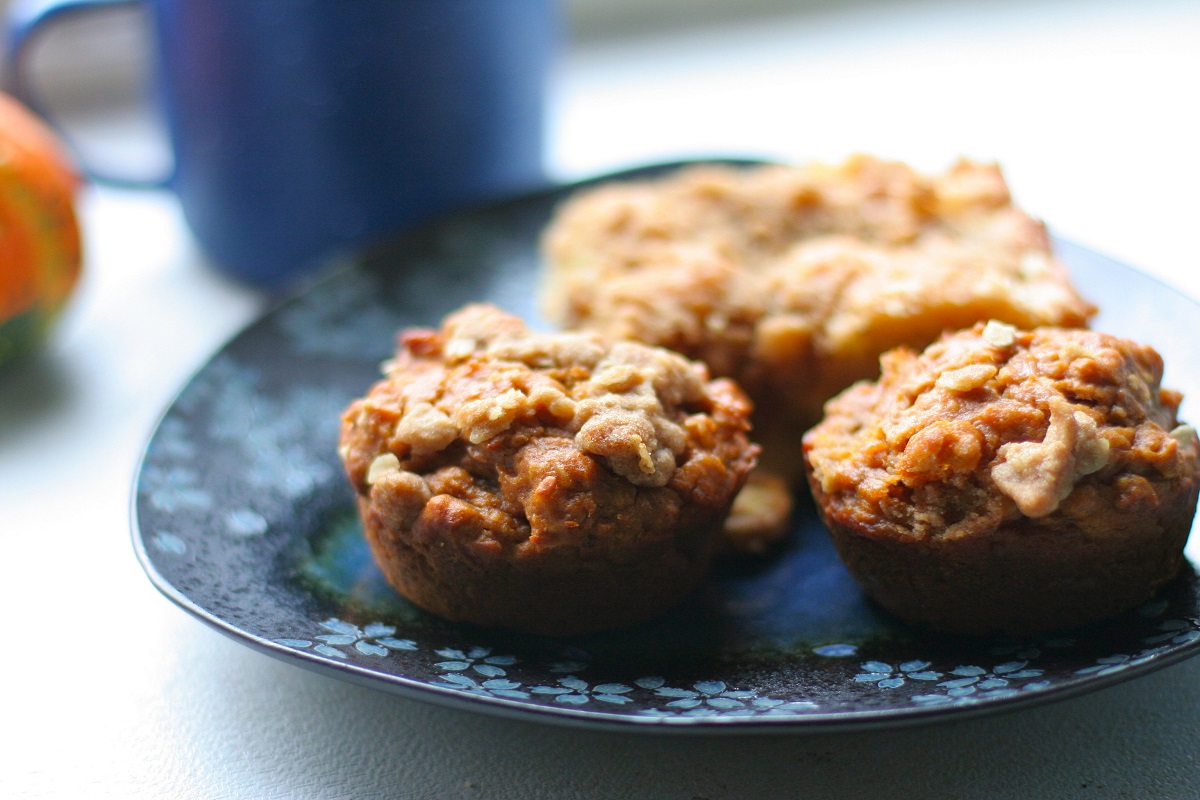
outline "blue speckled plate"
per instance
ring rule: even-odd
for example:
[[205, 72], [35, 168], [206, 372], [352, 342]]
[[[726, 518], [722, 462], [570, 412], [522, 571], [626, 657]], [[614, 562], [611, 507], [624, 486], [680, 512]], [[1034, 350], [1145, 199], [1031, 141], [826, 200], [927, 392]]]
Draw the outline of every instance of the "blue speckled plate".
[[[291, 663], [410, 697], [541, 721], [652, 731], [803, 731], [886, 726], [1010, 709], [1093, 690], [1173, 663], [1200, 651], [1200, 582], [1191, 568], [1150, 604], [1101, 626], [1028, 640], [948, 638], [923, 634], [900, 625], [867, 602], [841, 565], [810, 507], [799, 508], [790, 545], [769, 560], [725, 564], [701, 592], [667, 617], [626, 632], [564, 640], [536, 638], [445, 623], [413, 607], [390, 590], [369, 558], [335, 451], [339, 412], [374, 380], [400, 326], [436, 324], [444, 314], [469, 301], [489, 300], [536, 321], [537, 238], [554, 204], [573, 188], [568, 186], [454, 216], [371, 252], [351, 257], [343, 269], [274, 310], [229, 343], [191, 380], [165, 415], [150, 442], [136, 482], [133, 541], [152, 583], [180, 606], [227, 635]], [[1151, 343], [1165, 355], [1168, 384], [1200, 399], [1200, 343], [1179, 331], [1200, 317], [1197, 305], [1133, 270], [1062, 242], [1059, 250], [1087, 295], [1104, 309], [1096, 327]]]

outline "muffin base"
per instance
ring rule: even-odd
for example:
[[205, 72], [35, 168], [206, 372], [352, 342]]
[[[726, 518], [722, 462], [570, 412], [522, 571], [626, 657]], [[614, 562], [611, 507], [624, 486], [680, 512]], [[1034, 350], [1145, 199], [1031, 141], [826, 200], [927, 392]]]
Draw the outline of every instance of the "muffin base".
[[[366, 537], [377, 565], [393, 588], [415, 605], [445, 619], [545, 636], [568, 636], [624, 628], [662, 615], [695, 591], [706, 578], [717, 541], [717, 527], [708, 522], [663, 538], [658, 547], [631, 554], [620, 563], [600, 558], [591, 561], [566, 554], [561, 559], [549, 552], [513, 552], [503, 559], [492, 553], [474, 553], [472, 544], [458, 536], [452, 520], [431, 523], [425, 519], [419, 532], [394, 530], [386, 525], [368, 500], [358, 500]], [[438, 543], [435, 548], [414, 546], [411, 536]]]
[[986, 534], [953, 539], [933, 537], [918, 541], [873, 538], [835, 520], [825, 519], [840, 557], [867, 594], [882, 607], [907, 623], [947, 633], [1029, 635], [1085, 626], [1136, 607], [1151, 598], [1180, 571], [1196, 502], [1195, 486], [1190, 484], [1176, 501], [1165, 504], [1162, 514], [1152, 517], [1114, 512], [1099, 532], [1062, 520], [1037, 524], [1026, 519]]

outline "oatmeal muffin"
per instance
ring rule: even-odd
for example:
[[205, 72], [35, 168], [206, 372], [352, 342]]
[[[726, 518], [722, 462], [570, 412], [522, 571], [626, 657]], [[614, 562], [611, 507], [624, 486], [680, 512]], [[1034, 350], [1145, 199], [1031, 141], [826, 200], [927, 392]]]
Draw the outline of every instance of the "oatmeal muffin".
[[1025, 332], [991, 321], [945, 336], [919, 354], [905, 347], [885, 354], [879, 380], [855, 384], [828, 403], [824, 420], [804, 436], [810, 483], [818, 508], [846, 565], [870, 596], [905, 621], [947, 632], [1027, 634], [1087, 624], [1140, 604], [1178, 573], [1195, 510], [1200, 476], [1200, 451], [1195, 430], [1176, 419], [1181, 395], [1160, 387], [1163, 361], [1152, 348], [1095, 331], [1046, 328]]
[[755, 462], [758, 448], [747, 440], [750, 403], [732, 380], [710, 380], [705, 367], [666, 350], [629, 342], [611, 343], [592, 333], [532, 333], [521, 320], [490, 306], [473, 305], [447, 317], [440, 330], [405, 331], [384, 379], [345, 411], [339, 452], [353, 487], [373, 556], [392, 585], [415, 604], [448, 619], [551, 635], [574, 634], [629, 625], [659, 615], [692, 591], [704, 578], [730, 505]]
[[925, 347], [943, 332], [995, 318], [1020, 327], [1085, 325], [1094, 310], [1070, 285], [1064, 266], [1053, 256], [1045, 227], [1015, 206], [998, 167], [963, 160], [941, 175], [922, 175], [905, 165], [859, 155], [838, 166], [697, 166], [655, 179], [602, 185], [576, 195], [561, 206], [544, 234], [545, 276], [544, 305], [550, 317], [563, 326], [667, 347], [705, 362], [716, 375], [734, 377], [756, 403], [755, 434], [766, 447], [764, 463], [802, 481], [799, 435], [820, 418], [823, 402], [858, 379], [876, 377], [879, 354], [895, 346]]

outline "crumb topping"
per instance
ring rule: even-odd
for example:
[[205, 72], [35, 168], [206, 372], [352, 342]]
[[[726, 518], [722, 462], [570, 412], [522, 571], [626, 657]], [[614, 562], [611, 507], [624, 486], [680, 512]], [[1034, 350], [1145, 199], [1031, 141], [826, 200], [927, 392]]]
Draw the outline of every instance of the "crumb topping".
[[439, 331], [411, 330], [402, 334], [396, 357], [386, 365], [384, 379], [345, 411], [339, 451], [354, 485], [398, 526], [413, 525], [420, 515], [434, 513], [459, 519], [477, 519], [488, 540], [509, 537], [546, 548], [562, 537], [580, 547], [597, 528], [619, 537], [639, 537], [642, 527], [669, 526], [685, 497], [711, 520], [720, 520], [753, 464], [759, 449], [748, 440], [750, 403], [731, 380], [709, 380], [705, 366], [666, 350], [629, 342], [612, 343], [592, 333], [533, 333], [518, 319], [488, 305], [472, 305], [448, 317]]
[[[618, 343], [607, 348], [597, 334], [539, 334], [515, 330], [506, 323], [487, 330], [478, 320], [450, 319], [441, 356], [457, 373], [448, 388], [456, 387], [458, 379], [488, 371], [489, 381], [476, 380], [467, 392], [447, 391], [434, 403], [419, 401], [404, 404], [392, 441], [408, 446], [414, 456], [440, 451], [460, 437], [478, 446], [530, 420], [548, 421], [570, 434], [581, 451], [604, 458], [612, 470], [638, 486], [665, 486], [670, 480], [687, 445], [687, 435], [675, 419], [678, 408], [705, 400], [707, 376], [701, 367], [667, 351], [631, 343]], [[391, 365], [391, 375], [404, 371], [408, 364], [402, 359]], [[476, 307], [471, 313], [488, 317], [500, 312]]]
[[1113, 503], [1120, 508], [1155, 502], [1151, 486], [1200, 469], [1200, 453], [1194, 429], [1176, 420], [1181, 395], [1161, 387], [1162, 359], [1149, 347], [1095, 331], [1048, 328], [1020, 331], [979, 324], [969, 330], [948, 334], [920, 354], [903, 348], [885, 354], [880, 380], [851, 387], [828, 403], [826, 419], [805, 436], [805, 449], [815, 481], [842, 514], [877, 516], [881, 529], [919, 536], [959, 536], [1017, 514], [1037, 520], [1065, 510], [1082, 487], [1115, 494]]

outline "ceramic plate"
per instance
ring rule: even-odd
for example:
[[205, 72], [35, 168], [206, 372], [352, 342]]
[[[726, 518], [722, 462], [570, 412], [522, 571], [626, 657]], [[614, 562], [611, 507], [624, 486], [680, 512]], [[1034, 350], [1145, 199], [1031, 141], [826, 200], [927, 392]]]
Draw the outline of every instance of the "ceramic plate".
[[[537, 238], [554, 205], [576, 187], [563, 187], [457, 215], [368, 253], [349, 257], [343, 268], [264, 316], [220, 351], [183, 389], [150, 440], [135, 486], [134, 537], [138, 555], [154, 584], [180, 606], [226, 634], [285, 661], [409, 697], [531, 719], [630, 730], [679, 731], [820, 730], [874, 727], [997, 711], [1062, 698], [1131, 678], [1195, 654], [1200, 646], [1200, 583], [1190, 568], [1154, 601], [1104, 625], [1033, 639], [964, 639], [927, 635], [900, 625], [867, 602], [838, 560], [811, 507], [799, 508], [790, 545], [768, 560], [724, 564], [698, 595], [664, 618], [629, 631], [563, 640], [538, 638], [445, 623], [416, 609], [391, 591], [369, 558], [335, 451], [341, 408], [371, 385], [401, 326], [432, 325], [465, 302], [489, 300], [540, 325], [536, 308]], [[1167, 359], [1167, 383], [1200, 402], [1200, 344], [1179, 331], [1200, 316], [1200, 307], [1157, 282], [1079, 247], [1059, 242], [1058, 249], [1086, 294], [1103, 309], [1095, 327], [1153, 344]]]

